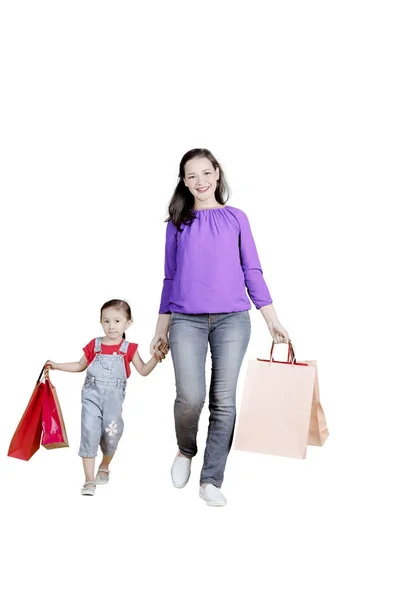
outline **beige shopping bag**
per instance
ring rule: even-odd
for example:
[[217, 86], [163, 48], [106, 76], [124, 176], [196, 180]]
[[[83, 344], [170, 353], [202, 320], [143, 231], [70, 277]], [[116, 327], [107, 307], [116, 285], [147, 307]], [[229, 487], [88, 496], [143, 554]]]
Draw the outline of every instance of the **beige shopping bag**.
[[273, 359], [274, 343], [272, 346], [269, 360], [250, 360], [244, 386], [244, 391], [235, 434], [234, 449], [297, 458], [306, 458], [307, 445], [322, 445], [328, 436], [328, 432], [322, 407], [320, 401], [316, 361], [305, 361], [297, 362], [292, 344], [290, 342], [287, 362], [278, 362]]
[[316, 371], [315, 374], [315, 381], [312, 402], [310, 423], [308, 441], [308, 445], [313, 446], [322, 446], [328, 437], [329, 433], [323, 409], [320, 400], [318, 374], [316, 361], [305, 360], [300, 362], [306, 363], [311, 366], [315, 366]]

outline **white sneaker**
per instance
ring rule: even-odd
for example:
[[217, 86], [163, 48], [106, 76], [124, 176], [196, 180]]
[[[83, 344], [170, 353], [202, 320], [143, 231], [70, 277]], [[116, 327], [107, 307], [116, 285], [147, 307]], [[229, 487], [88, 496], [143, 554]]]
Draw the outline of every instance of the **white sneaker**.
[[183, 488], [187, 483], [189, 479], [191, 471], [191, 463], [192, 459], [183, 456], [177, 455], [174, 460], [171, 471], [172, 483], [177, 488]]
[[208, 484], [204, 487], [200, 486], [199, 495], [207, 504], [209, 506], [224, 506], [227, 504], [227, 500], [220, 490], [220, 489], [215, 486], [211, 484]]

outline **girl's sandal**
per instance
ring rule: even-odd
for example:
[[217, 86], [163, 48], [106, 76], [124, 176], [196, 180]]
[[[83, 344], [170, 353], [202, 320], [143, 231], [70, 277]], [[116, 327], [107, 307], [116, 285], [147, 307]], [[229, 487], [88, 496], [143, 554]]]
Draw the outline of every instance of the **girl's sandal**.
[[81, 495], [88, 496], [92, 496], [95, 494], [96, 488], [96, 482], [94, 481], [89, 481], [85, 483], [81, 489]]
[[110, 470], [103, 468], [99, 468], [95, 479], [96, 484], [103, 485], [107, 484], [109, 481]]

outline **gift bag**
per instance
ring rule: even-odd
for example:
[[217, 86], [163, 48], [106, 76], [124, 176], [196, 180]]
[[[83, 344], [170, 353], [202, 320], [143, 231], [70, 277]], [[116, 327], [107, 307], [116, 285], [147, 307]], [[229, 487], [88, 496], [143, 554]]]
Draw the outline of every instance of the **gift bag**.
[[40, 446], [42, 431], [42, 402], [43, 400], [41, 379], [44, 371], [44, 367], [40, 374], [28, 404], [12, 438], [8, 452], [8, 456], [28, 461], [33, 456]]
[[[48, 373], [43, 367], [27, 407], [19, 423], [11, 441], [8, 452], [8, 456], [28, 461], [35, 453], [39, 448], [41, 444], [48, 449], [68, 446], [68, 442], [61, 410], [55, 388], [50, 381]], [[45, 374], [45, 379], [42, 381], [43, 374]]]
[[42, 435], [41, 444], [47, 449], [65, 447], [69, 446], [62, 413], [55, 387], [51, 383], [47, 370], [46, 375], [42, 390], [43, 403], [42, 406]]
[[328, 430], [320, 401], [316, 361], [307, 361], [297, 362], [292, 344], [290, 341], [287, 362], [276, 361], [273, 357], [274, 343], [272, 345], [269, 359], [250, 360], [244, 386], [244, 391], [235, 434], [234, 449], [297, 458], [306, 458], [307, 445], [322, 445], [328, 436]]

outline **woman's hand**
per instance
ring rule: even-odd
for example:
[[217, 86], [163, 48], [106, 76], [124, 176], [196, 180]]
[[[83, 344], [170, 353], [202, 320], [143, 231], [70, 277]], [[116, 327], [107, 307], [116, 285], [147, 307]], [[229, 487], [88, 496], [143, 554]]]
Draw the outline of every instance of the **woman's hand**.
[[289, 334], [278, 321], [275, 321], [271, 323], [266, 322], [272, 337], [275, 343], [279, 344], [280, 343], [289, 343]]
[[156, 333], [151, 342], [150, 347], [150, 354], [153, 356], [159, 356], [158, 351], [159, 351], [161, 346], [166, 347], [168, 350], [168, 337], [167, 333], [161, 332], [156, 332]]
[[269, 304], [264, 306], [260, 308], [260, 312], [261, 312], [267, 324], [268, 328], [275, 343], [288, 343], [290, 339], [287, 331], [283, 328], [278, 319], [274, 308], [273, 304]]

